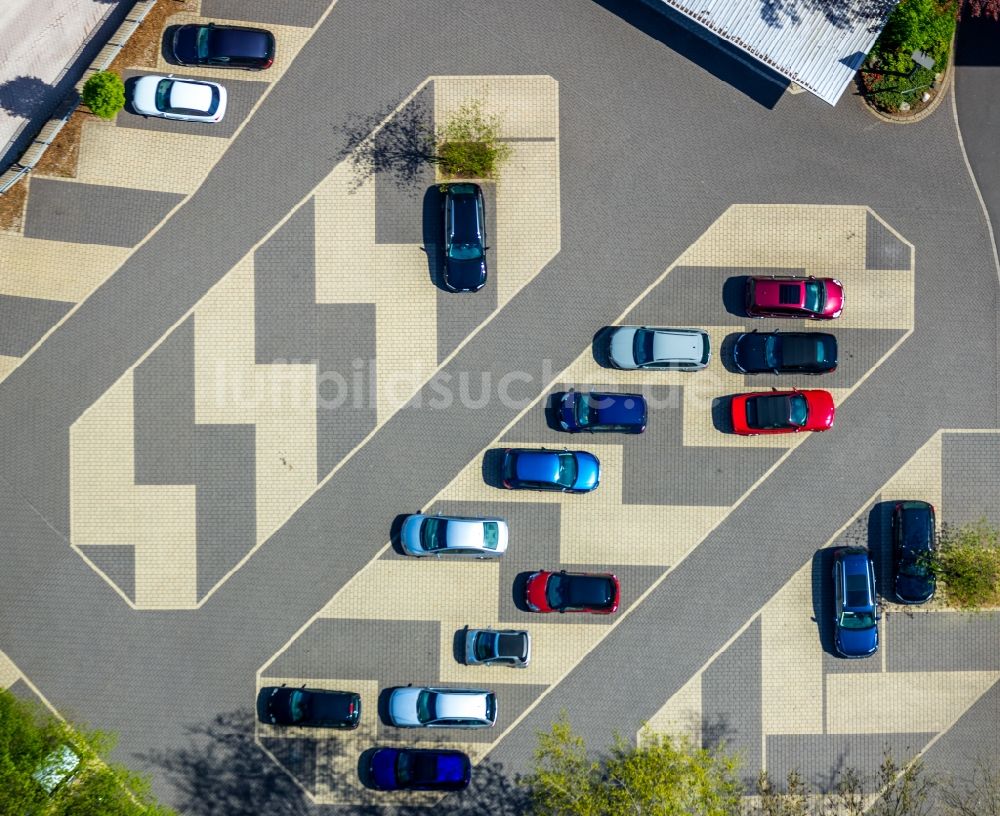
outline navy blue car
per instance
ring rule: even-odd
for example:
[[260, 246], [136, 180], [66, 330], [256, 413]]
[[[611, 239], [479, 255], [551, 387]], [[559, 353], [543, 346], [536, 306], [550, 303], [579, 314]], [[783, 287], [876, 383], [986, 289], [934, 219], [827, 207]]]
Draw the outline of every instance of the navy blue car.
[[171, 42], [174, 62], [184, 65], [193, 65], [250, 70], [262, 70], [270, 67], [273, 63], [275, 52], [275, 39], [271, 32], [261, 29], [210, 23], [205, 25], [191, 24], [177, 26]]
[[599, 485], [600, 466], [598, 458], [589, 452], [580, 451], [535, 449], [507, 449], [505, 453], [502, 467], [503, 485], [510, 489], [524, 489], [584, 493], [595, 489]]
[[761, 333], [755, 332], [740, 334], [733, 347], [733, 363], [739, 371], [750, 374], [769, 373], [822, 374], [835, 370], [838, 362], [838, 350], [836, 338], [832, 334], [816, 332], [773, 332]]
[[562, 429], [572, 432], [617, 432], [637, 434], [645, 431], [647, 419], [647, 405], [643, 396], [636, 394], [618, 394], [594, 392], [580, 392], [570, 391], [562, 395], [559, 401], [559, 422]]
[[373, 787], [383, 790], [413, 789], [418, 790], [460, 790], [467, 787], [471, 779], [471, 763], [469, 757], [461, 751], [429, 749], [402, 749], [385, 747], [375, 750], [369, 761], [369, 781]]
[[894, 589], [897, 600], [906, 604], [919, 604], [930, 600], [935, 594], [936, 580], [932, 567], [932, 561], [936, 547], [936, 521], [934, 506], [924, 501], [903, 501], [895, 505], [892, 517], [892, 535], [894, 547], [895, 576]]
[[859, 658], [870, 656], [877, 651], [879, 643], [877, 623], [880, 616], [876, 592], [874, 568], [867, 549], [858, 547], [846, 547], [835, 551], [833, 570], [835, 605], [835, 649], [842, 657]]
[[478, 184], [468, 183], [444, 185], [442, 198], [444, 259], [443, 280], [444, 286], [451, 292], [476, 292], [484, 286], [487, 280], [485, 211], [482, 191]]

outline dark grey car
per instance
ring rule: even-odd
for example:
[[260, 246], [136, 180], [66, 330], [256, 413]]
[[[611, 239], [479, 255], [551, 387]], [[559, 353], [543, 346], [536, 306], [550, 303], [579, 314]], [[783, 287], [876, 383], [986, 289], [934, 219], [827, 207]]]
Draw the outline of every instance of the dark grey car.
[[471, 629], [466, 632], [465, 651], [465, 661], [468, 665], [491, 664], [499, 664], [522, 668], [527, 667], [530, 661], [531, 642], [529, 633], [525, 631], [512, 630]]
[[443, 279], [444, 286], [451, 292], [477, 292], [484, 286], [487, 278], [485, 212], [482, 190], [476, 183], [456, 183], [444, 186], [442, 199], [444, 260]]

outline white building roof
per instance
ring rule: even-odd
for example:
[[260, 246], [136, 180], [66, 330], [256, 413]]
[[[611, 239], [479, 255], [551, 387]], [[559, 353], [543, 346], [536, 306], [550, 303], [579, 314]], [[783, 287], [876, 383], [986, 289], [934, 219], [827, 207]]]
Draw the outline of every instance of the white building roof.
[[761, 0], [653, 0], [653, 4], [660, 2], [752, 56], [776, 72], [833, 105], [845, 90], [881, 32], [895, 4], [896, 0]]

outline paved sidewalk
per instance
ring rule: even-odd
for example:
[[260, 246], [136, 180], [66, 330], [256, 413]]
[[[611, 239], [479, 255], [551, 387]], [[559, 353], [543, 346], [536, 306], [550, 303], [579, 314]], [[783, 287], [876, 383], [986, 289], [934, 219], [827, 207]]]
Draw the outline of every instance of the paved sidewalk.
[[14, 161], [36, 128], [51, 114], [99, 46], [101, 25], [116, 25], [133, 4], [135, 0], [59, 0], [50, 4], [33, 0], [6, 0], [0, 6], [0, 143], [0, 168], [4, 168]]

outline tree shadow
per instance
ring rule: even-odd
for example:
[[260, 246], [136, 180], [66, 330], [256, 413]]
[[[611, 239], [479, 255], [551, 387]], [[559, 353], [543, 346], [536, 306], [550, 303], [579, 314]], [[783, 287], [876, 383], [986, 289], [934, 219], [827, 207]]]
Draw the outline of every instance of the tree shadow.
[[530, 803], [527, 788], [520, 784], [518, 778], [506, 773], [502, 764], [488, 757], [473, 767], [471, 783], [466, 790], [450, 794], [429, 808], [426, 804], [406, 803], [394, 811], [399, 816], [427, 816], [431, 814], [447, 814], [451, 816], [520, 816], [530, 812]]
[[38, 77], [30, 76], [20, 76], [0, 84], [0, 108], [12, 116], [28, 119], [44, 114], [51, 109], [55, 101], [56, 87], [45, 82]]
[[411, 187], [424, 181], [428, 163], [433, 161], [435, 154], [433, 107], [426, 93], [422, 92], [396, 113], [393, 105], [370, 115], [363, 116], [339, 128], [345, 138], [345, 145], [339, 159], [349, 159], [354, 175], [354, 189], [358, 189], [379, 174], [392, 179], [400, 187]]
[[896, 0], [762, 0], [760, 16], [767, 26], [783, 29], [788, 23], [795, 25], [802, 22], [803, 15], [821, 13], [832, 26], [841, 30], [853, 30], [863, 25], [869, 32], [880, 32], [890, 13], [896, 4]]

